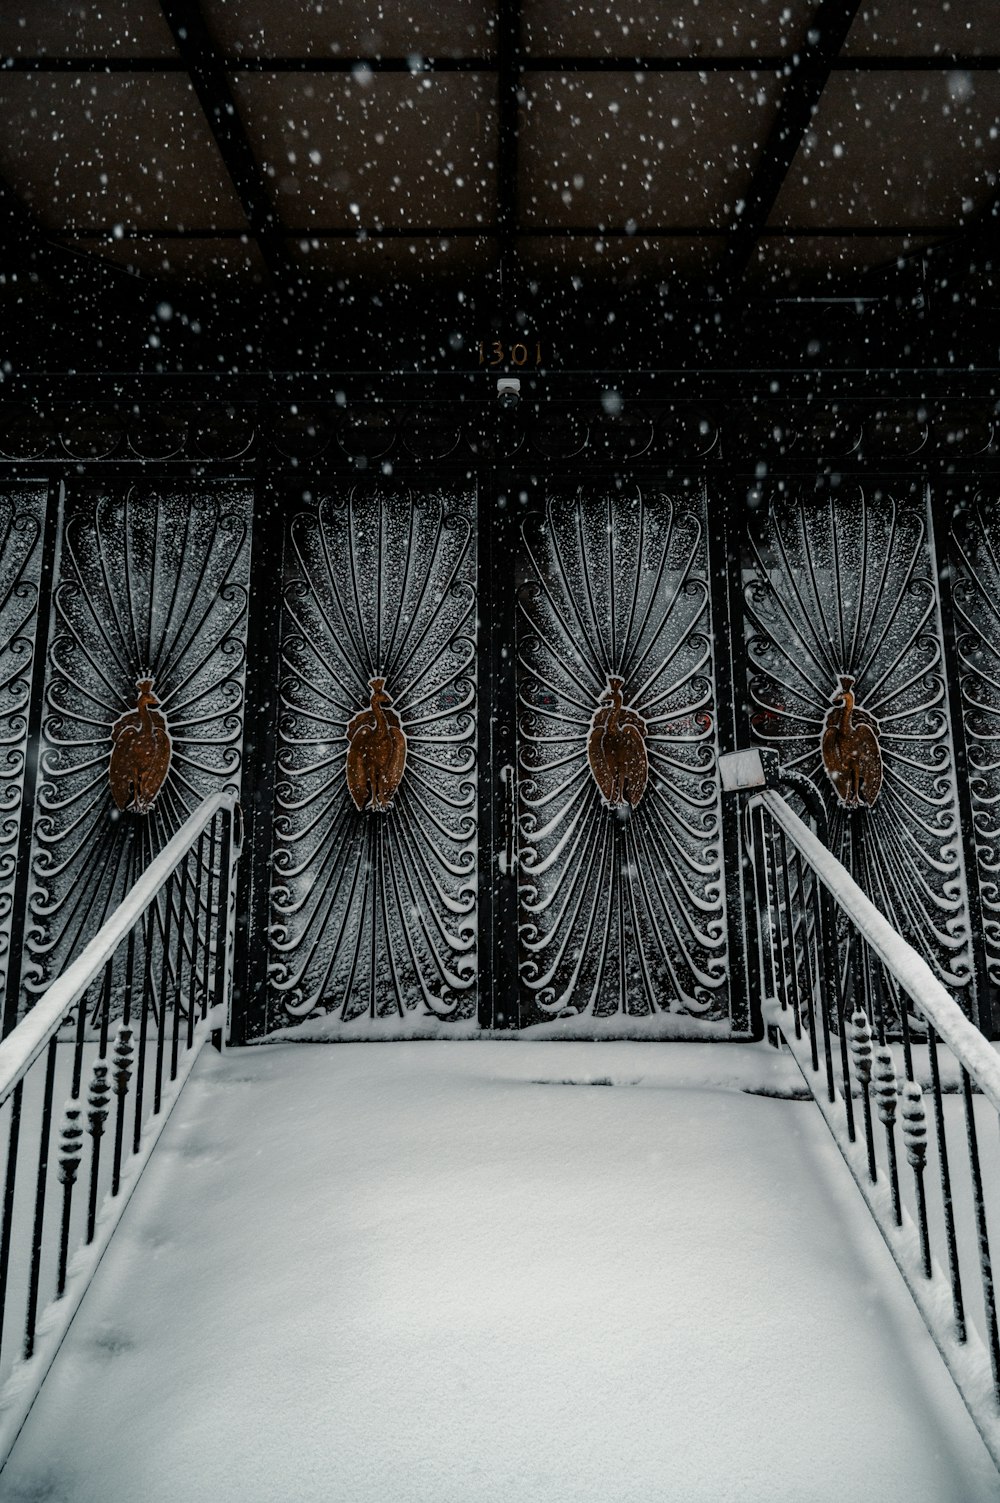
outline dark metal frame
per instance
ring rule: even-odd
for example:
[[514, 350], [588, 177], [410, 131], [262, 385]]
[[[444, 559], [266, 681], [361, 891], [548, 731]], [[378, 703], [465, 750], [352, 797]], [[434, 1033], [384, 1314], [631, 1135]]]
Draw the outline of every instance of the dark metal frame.
[[[507, 1028], [516, 1024], [516, 882], [497, 874], [511, 839], [509, 801], [497, 782], [498, 769], [515, 763], [512, 641], [514, 613], [510, 564], [521, 499], [542, 497], [548, 480], [584, 473], [591, 482], [627, 473], [662, 486], [682, 476], [703, 477], [710, 490], [712, 607], [719, 644], [716, 665], [722, 749], [749, 740], [740, 650], [739, 556], [743, 509], [763, 463], [770, 478], [812, 490], [819, 476], [859, 478], [871, 485], [932, 484], [949, 683], [955, 670], [947, 525], [952, 495], [998, 472], [992, 373], [902, 371], [894, 376], [891, 402], [881, 379], [835, 371], [768, 374], [732, 370], [684, 378], [640, 373], [612, 380], [624, 399], [619, 417], [608, 416], [597, 396], [603, 385], [584, 374], [525, 378], [520, 406], [504, 412], [496, 400], [494, 373], [421, 378], [334, 377], [344, 401], [331, 401], [331, 386], [305, 374], [231, 380], [221, 392], [202, 378], [129, 378], [132, 401], [119, 400], [120, 382], [51, 377], [20, 382], [19, 422], [38, 425], [48, 453], [30, 460], [0, 459], [0, 476], [49, 483], [46, 567], [52, 567], [60, 477], [83, 473], [90, 479], [228, 478], [251, 483], [255, 493], [243, 781], [247, 830], [238, 906], [250, 936], [235, 958], [233, 1040], [249, 1039], [258, 1031], [264, 980], [277, 707], [274, 690], [278, 668], [276, 546], [288, 487], [307, 488], [314, 479], [348, 479], [387, 463], [400, 484], [419, 477], [477, 487], [480, 513], [481, 645], [477, 676], [481, 716], [479, 821], [480, 841], [481, 1027]], [[751, 989], [750, 1029], [760, 1032], [759, 998], [755, 997], [750, 885], [734, 813], [723, 806], [733, 962], [745, 966]], [[148, 417], [180, 424], [172, 457], [143, 460], [130, 448], [128, 434]], [[577, 456], [559, 459], [534, 443], [535, 427], [575, 423], [590, 434]], [[961, 725], [951, 704], [967, 868], [975, 870]], [[458, 439], [445, 459], [421, 453], [417, 425], [424, 420], [452, 427]], [[394, 435], [389, 451], [369, 461], [357, 453], [368, 415]], [[992, 1032], [1000, 1019], [980, 955], [977, 966], [982, 1024]], [[44, 631], [41, 625], [30, 712], [29, 744], [37, 747]], [[95, 435], [93, 459], [81, 454], [79, 423], [84, 411]], [[970, 922], [974, 934], [981, 930], [978, 886], [969, 881]], [[2, 436], [13, 408], [0, 402], [0, 448], [11, 443]], [[968, 436], [961, 444], [947, 441], [962, 414]], [[17, 891], [22, 912], [29, 878], [22, 862]], [[336, 438], [340, 422], [355, 436], [345, 449]], [[31, 797], [21, 813], [23, 834], [30, 829]], [[637, 452], [629, 453], [629, 435], [639, 435]]]

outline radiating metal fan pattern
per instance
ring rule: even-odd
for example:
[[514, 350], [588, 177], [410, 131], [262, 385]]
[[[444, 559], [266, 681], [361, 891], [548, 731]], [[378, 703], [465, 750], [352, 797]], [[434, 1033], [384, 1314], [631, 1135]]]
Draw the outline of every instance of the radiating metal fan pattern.
[[465, 1031], [476, 1022], [477, 751], [475, 506], [472, 495], [357, 488], [323, 498], [291, 516], [286, 542], [281, 650], [282, 671], [271, 939], [271, 982], [286, 1023], [322, 1015], [333, 1031]]
[[45, 487], [6, 488], [0, 496], [0, 977], [6, 982], [14, 882], [18, 857], [18, 839], [24, 784], [30, 686], [35, 647], [41, 561], [41, 539], [46, 500]]
[[979, 498], [955, 519], [952, 552], [956, 562], [954, 597], [960, 687], [970, 776], [969, 789], [975, 830], [980, 892], [985, 915], [984, 932], [989, 973], [994, 984], [1000, 984], [1000, 526], [996, 500]]
[[[33, 892], [27, 938], [29, 992], [39, 991], [78, 951], [120, 901], [145, 866], [209, 792], [239, 785], [241, 769], [251, 501], [247, 489], [231, 485], [157, 492], [145, 487], [87, 489], [66, 499], [45, 691], [42, 752], [31, 860]], [[171, 729], [170, 768], [147, 813], [118, 811], [109, 778], [113, 726], [136, 705], [137, 681], [155, 679], [157, 701]], [[154, 920], [162, 936], [165, 919], [162, 900]]]
[[728, 979], [705, 507], [702, 496], [681, 498], [610, 485], [606, 491], [556, 497], [522, 525], [518, 621], [520, 951], [525, 1020], [529, 1025], [556, 1019], [604, 1019], [626, 1031], [638, 1020], [677, 1014], [728, 1027]]
[[[780, 752], [783, 766], [808, 776], [828, 803], [830, 845], [873, 901], [919, 949], [949, 988], [967, 988], [972, 974], [950, 725], [942, 666], [942, 645], [934, 561], [924, 498], [869, 497], [856, 492], [794, 502], [775, 495], [750, 512], [744, 573], [752, 723], [757, 739]], [[875, 801], [840, 797], [824, 764], [824, 734], [844, 677], [851, 679], [851, 700], [864, 707], [865, 727], [875, 726], [881, 766], [868, 773]]]

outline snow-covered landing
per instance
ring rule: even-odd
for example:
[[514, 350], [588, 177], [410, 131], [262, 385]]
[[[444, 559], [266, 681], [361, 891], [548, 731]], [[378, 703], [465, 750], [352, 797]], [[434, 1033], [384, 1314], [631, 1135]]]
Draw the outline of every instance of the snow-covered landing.
[[979, 1503], [1000, 1496], [1000, 1483], [813, 1104], [739, 1093], [739, 1059], [753, 1060], [757, 1088], [788, 1063], [762, 1051], [713, 1044], [379, 1043], [337, 1048], [284, 1045], [201, 1059], [0, 1481], [3, 1503], [601, 1503], [848, 1503], [877, 1495], [880, 1503]]

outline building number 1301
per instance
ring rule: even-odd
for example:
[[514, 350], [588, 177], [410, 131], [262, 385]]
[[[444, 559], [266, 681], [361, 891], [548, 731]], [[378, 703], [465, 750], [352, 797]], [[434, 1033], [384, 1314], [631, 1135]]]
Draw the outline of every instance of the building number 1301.
[[491, 342], [479, 341], [478, 346], [480, 367], [484, 365], [495, 367], [506, 363], [519, 368], [531, 364], [538, 367], [542, 362], [542, 349], [541, 342], [537, 342], [533, 346], [522, 342], [507, 346], [498, 341]]

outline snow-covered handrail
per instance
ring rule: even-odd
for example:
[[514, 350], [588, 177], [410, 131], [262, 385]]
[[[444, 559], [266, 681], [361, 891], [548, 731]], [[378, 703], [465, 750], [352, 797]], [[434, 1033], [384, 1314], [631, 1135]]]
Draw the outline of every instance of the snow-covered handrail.
[[[990, 1244], [990, 1222], [1000, 1224], [1000, 1187], [982, 1172], [978, 1143], [984, 1129], [995, 1136], [1000, 1122], [1000, 1062], [993, 1046], [968, 1019], [924, 959], [876, 907], [843, 865], [764, 777], [734, 783], [731, 792], [745, 792], [755, 891], [757, 975], [763, 1021], [790, 1049], [995, 1462], [1000, 1469], [1000, 1340]], [[822, 798], [804, 779], [784, 776], [822, 825]], [[858, 814], [860, 842], [874, 835], [871, 826]]]
[[205, 799], [152, 862], [101, 929], [0, 1046], [0, 1141], [7, 1144], [4, 1192], [0, 1201], [0, 1337], [25, 1336], [20, 1353], [10, 1339], [0, 1349], [0, 1464], [1, 1468], [172, 1108], [206, 1041], [223, 1034], [229, 994], [235, 901], [235, 866], [240, 844], [240, 810], [233, 793], [219, 792]]
[[125, 937], [153, 901], [180, 862], [184, 860], [220, 810], [234, 811], [237, 805], [235, 793], [220, 791], [205, 798], [140, 877], [121, 904], [79, 955], [53, 983], [0, 1046], [0, 1107], [5, 1101], [105, 965]]
[[832, 896], [840, 909], [848, 915], [887, 969], [928, 1020], [1000, 1113], [1000, 1058], [981, 1032], [971, 1023], [916, 949], [894, 929], [841, 864], [774, 788], [756, 795]]

